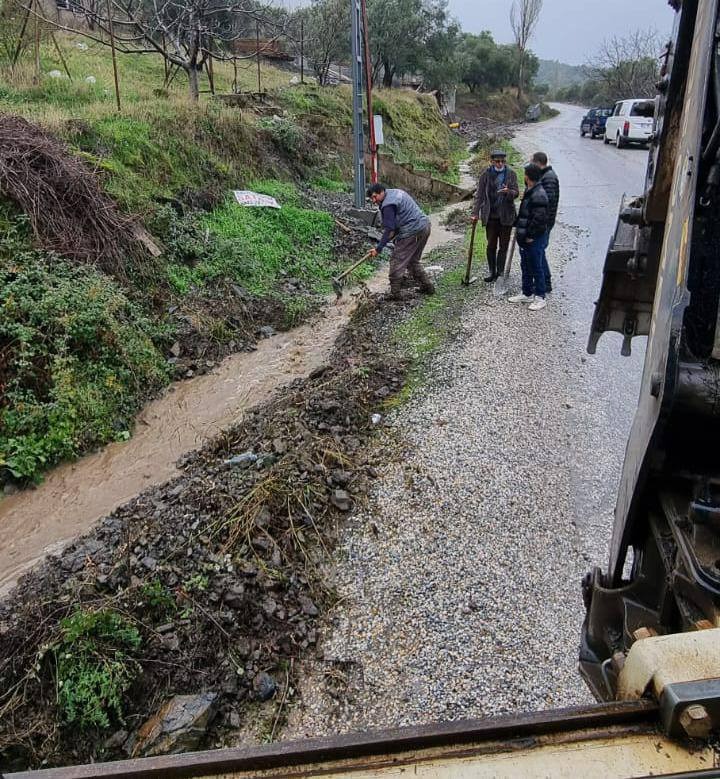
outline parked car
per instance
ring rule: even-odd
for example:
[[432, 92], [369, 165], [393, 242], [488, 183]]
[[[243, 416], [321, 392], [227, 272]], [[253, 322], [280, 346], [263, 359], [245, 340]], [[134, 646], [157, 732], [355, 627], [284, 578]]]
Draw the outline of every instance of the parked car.
[[655, 104], [654, 100], [646, 99], [626, 99], [616, 103], [611, 116], [607, 118], [604, 134], [604, 143], [615, 142], [618, 148], [622, 148], [631, 143], [640, 143], [645, 144], [649, 142], [653, 131]]
[[599, 136], [603, 135], [607, 118], [612, 114], [613, 108], [604, 108], [598, 107], [590, 109], [586, 115], [581, 119], [580, 134], [584, 137], [587, 133], [594, 139]]

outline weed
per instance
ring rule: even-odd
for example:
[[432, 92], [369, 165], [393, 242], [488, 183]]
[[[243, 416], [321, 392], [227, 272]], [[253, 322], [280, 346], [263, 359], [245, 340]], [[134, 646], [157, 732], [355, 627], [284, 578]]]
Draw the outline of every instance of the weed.
[[119, 614], [109, 609], [94, 611], [79, 609], [60, 622], [61, 638], [52, 648], [55, 664], [55, 677], [58, 703], [64, 723], [77, 725], [82, 728], [108, 728], [113, 720], [122, 723], [123, 697], [138, 674], [141, 666], [131, 657], [141, 644], [140, 634], [134, 626]]
[[209, 585], [209, 577], [205, 574], [197, 573], [183, 583], [183, 588], [189, 592], [205, 592]]
[[155, 617], [161, 619], [167, 615], [175, 611], [176, 605], [174, 597], [158, 579], [151, 580], [153, 581], [143, 583], [140, 588], [140, 595], [150, 611], [154, 613]]
[[19, 480], [37, 480], [45, 468], [102, 443], [124, 437], [141, 402], [169, 380], [169, 370], [157, 346], [168, 337], [162, 327], [152, 322], [109, 278], [88, 267], [75, 267], [56, 256], [28, 249], [25, 219], [8, 218], [7, 213], [3, 219], [10, 227], [0, 240], [0, 463], [0, 482], [10, 475]]

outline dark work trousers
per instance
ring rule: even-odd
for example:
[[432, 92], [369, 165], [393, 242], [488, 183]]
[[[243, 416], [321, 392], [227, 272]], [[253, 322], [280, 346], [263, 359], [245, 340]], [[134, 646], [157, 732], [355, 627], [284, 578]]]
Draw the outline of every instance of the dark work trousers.
[[427, 227], [408, 237], [394, 240], [394, 249], [391, 256], [389, 274], [391, 289], [394, 287], [398, 288], [406, 270], [410, 272], [411, 276], [422, 286], [428, 285], [429, 280], [420, 263], [422, 253], [430, 235], [430, 224]]
[[499, 219], [495, 218], [490, 218], [486, 226], [487, 246], [487, 260], [490, 272], [500, 274], [504, 271], [505, 261], [510, 241], [512, 227], [508, 225], [502, 225]]
[[544, 236], [540, 236], [531, 242], [523, 245], [518, 245], [521, 261], [522, 291], [525, 296], [535, 295], [544, 299], [546, 293], [545, 274], [543, 266], [543, 258]]
[[552, 228], [548, 228], [544, 236], [543, 257], [543, 268], [545, 279], [546, 292], [550, 292], [552, 288], [551, 271], [547, 260], [546, 253]]

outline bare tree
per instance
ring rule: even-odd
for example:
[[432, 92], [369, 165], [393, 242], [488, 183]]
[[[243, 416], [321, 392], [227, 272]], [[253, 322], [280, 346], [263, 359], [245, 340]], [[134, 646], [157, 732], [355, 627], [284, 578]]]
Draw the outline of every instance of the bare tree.
[[510, 20], [518, 53], [518, 99], [522, 98], [524, 85], [525, 71], [525, 63], [528, 46], [537, 26], [542, 8], [542, 0], [513, 0], [510, 13]]
[[349, 53], [349, 36], [348, 32], [349, 14], [347, 0], [313, 0], [311, 6], [300, 12], [304, 16], [306, 33], [305, 50], [319, 84], [324, 85], [328, 83], [331, 65], [346, 59]]
[[628, 97], [654, 97], [658, 75], [659, 55], [661, 46], [660, 37], [654, 29], [634, 31], [625, 36], [614, 36], [604, 41], [591, 63], [586, 66], [586, 71], [592, 80], [600, 83], [603, 91], [611, 102]]
[[235, 55], [232, 44], [241, 38], [249, 22], [275, 28], [272, 40], [264, 40], [267, 47], [282, 33], [270, 11], [253, 0], [109, 0], [105, 3], [99, 3], [95, 0], [73, 0], [74, 9], [93, 22], [94, 30], [70, 28], [44, 17], [39, 3], [32, 4], [32, 0], [17, 0], [18, 4], [52, 26], [82, 35], [104, 45], [110, 45], [112, 39], [117, 50], [124, 53], [161, 55], [170, 65], [182, 69], [187, 74], [190, 98], [196, 102], [199, 97], [199, 75], [210, 57], [220, 60], [249, 59], [256, 54]]

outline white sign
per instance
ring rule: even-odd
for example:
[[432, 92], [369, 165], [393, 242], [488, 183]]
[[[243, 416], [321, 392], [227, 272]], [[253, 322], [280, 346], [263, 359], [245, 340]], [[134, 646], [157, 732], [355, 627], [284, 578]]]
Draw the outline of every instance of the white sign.
[[250, 191], [240, 191], [236, 190], [234, 193], [235, 198], [239, 205], [249, 207], [266, 207], [278, 209], [282, 207], [278, 203], [275, 198], [262, 194], [257, 193]]
[[373, 115], [374, 127], [375, 141], [376, 145], [384, 144], [383, 127], [383, 121], [381, 115]]

